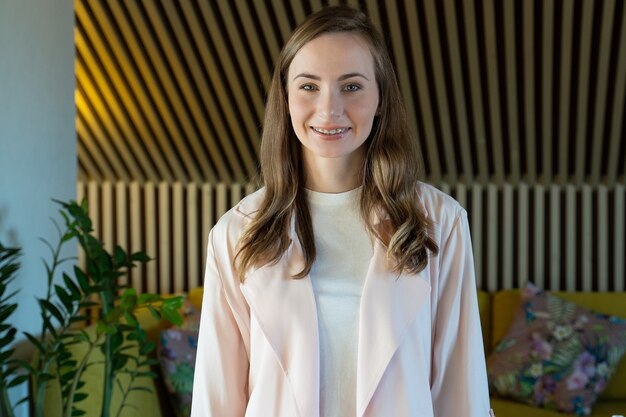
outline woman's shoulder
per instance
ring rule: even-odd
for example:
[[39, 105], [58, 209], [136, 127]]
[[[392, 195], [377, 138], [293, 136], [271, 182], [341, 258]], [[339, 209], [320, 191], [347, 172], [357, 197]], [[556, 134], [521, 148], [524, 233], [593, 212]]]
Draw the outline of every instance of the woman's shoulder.
[[417, 182], [419, 201], [422, 209], [424, 210], [428, 217], [436, 221], [439, 217], [451, 217], [455, 218], [465, 211], [461, 205], [452, 197], [434, 186], [423, 182]]
[[262, 188], [246, 196], [219, 218], [213, 228], [213, 233], [220, 235], [239, 235], [247, 224], [253, 219], [261, 204], [265, 192], [265, 188]]

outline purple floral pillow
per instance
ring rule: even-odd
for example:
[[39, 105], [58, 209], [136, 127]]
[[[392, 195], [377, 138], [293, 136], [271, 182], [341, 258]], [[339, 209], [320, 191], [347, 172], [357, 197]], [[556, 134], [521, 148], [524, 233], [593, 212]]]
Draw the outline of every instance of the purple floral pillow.
[[199, 313], [191, 304], [186, 303], [183, 307], [184, 322], [180, 328], [172, 327], [161, 332], [158, 356], [165, 385], [170, 395], [177, 417], [188, 417], [190, 412], [194, 371], [198, 335]]
[[546, 292], [540, 291], [531, 283], [522, 293], [522, 302], [507, 334], [496, 347], [487, 362], [490, 390], [494, 394], [544, 408], [573, 413], [579, 416], [589, 415], [598, 396], [606, 387], [626, 349], [626, 320], [619, 318], [595, 313]]

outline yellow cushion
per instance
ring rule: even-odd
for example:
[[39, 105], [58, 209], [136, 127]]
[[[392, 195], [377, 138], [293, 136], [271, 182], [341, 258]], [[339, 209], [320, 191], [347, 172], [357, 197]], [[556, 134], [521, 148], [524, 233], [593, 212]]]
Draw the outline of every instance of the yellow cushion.
[[188, 300], [195, 306], [198, 308], [201, 308], [203, 293], [203, 287], [199, 287], [194, 289], [190, 290], [187, 296]]
[[491, 299], [490, 294], [479, 289], [478, 294], [478, 303], [479, 311], [481, 322], [482, 333], [485, 352], [487, 355], [490, 351], [491, 319]]
[[[626, 318], [626, 293], [553, 292], [553, 294], [587, 309], [600, 313]], [[492, 323], [491, 332], [492, 348], [505, 336], [520, 304], [520, 290], [505, 290], [494, 294], [492, 302]], [[600, 395], [600, 399], [626, 400], [626, 360], [624, 356], [605, 391]]]

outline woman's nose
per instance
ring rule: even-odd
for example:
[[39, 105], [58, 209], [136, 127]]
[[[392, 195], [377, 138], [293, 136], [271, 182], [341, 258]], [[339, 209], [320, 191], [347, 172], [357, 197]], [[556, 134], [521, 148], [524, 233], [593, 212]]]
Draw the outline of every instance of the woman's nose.
[[341, 98], [339, 94], [329, 91], [328, 91], [321, 94], [320, 99], [318, 105], [318, 113], [323, 117], [329, 120], [337, 119], [343, 115], [344, 110], [344, 106]]

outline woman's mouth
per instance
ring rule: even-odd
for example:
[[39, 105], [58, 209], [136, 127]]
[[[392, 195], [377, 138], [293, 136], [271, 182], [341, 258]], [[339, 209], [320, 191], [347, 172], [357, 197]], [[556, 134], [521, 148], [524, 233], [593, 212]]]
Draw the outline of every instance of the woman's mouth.
[[335, 135], [339, 135], [347, 132], [351, 128], [347, 127], [328, 129], [326, 129], [312, 126], [311, 129], [315, 131], [317, 133], [330, 136]]

